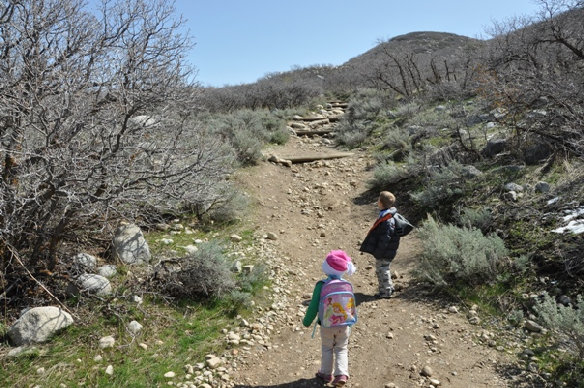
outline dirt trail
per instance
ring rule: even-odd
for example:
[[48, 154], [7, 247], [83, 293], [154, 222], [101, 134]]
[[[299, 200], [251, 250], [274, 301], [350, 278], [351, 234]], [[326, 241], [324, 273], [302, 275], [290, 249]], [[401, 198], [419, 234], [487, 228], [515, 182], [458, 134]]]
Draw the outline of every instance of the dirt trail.
[[[332, 249], [343, 249], [355, 260], [358, 270], [350, 279], [354, 285], [357, 298], [359, 321], [354, 327], [349, 346], [350, 387], [429, 387], [435, 385], [446, 387], [503, 387], [512, 384], [497, 373], [497, 368], [505, 362], [506, 354], [493, 347], [476, 344], [479, 335], [486, 339], [493, 335], [469, 323], [463, 306], [456, 306], [460, 312], [449, 312], [449, 305], [434, 301], [410, 283], [410, 271], [420, 248], [415, 233], [403, 239], [392, 268], [400, 276], [395, 282], [405, 288], [389, 300], [377, 300], [372, 296], [377, 293], [374, 260], [370, 255], [359, 255], [358, 246], [377, 214], [375, 193], [367, 192], [366, 182], [370, 176], [372, 160], [358, 150], [352, 157], [305, 164], [295, 164], [291, 167], [267, 162], [246, 171], [238, 178], [248, 186], [248, 193], [258, 201], [253, 223], [260, 233], [274, 233], [278, 238], [271, 242], [273, 251], [282, 259], [278, 274], [286, 279], [287, 289], [276, 290], [286, 295], [289, 306], [287, 319], [272, 328], [271, 344], [251, 349], [242, 358], [233, 377], [236, 387], [322, 387], [314, 377], [320, 362], [320, 339], [318, 330], [312, 339], [312, 328], [303, 328], [301, 321], [315, 283], [323, 277], [320, 267], [327, 252]], [[293, 137], [286, 146], [274, 148], [274, 152], [289, 155], [310, 152], [332, 152], [336, 150], [325, 140]], [[419, 372], [427, 365], [433, 370], [431, 377], [423, 377]]]

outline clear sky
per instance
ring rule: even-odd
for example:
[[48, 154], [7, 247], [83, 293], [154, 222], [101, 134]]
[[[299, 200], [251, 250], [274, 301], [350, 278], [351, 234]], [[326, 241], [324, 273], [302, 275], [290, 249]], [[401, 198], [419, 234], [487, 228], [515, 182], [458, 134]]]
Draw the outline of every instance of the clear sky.
[[176, 0], [176, 10], [187, 20], [187, 25], [195, 44], [189, 58], [191, 63], [199, 70], [196, 80], [205, 86], [223, 86], [254, 82], [268, 73], [288, 71], [295, 66], [303, 67], [317, 64], [338, 65], [373, 48], [380, 41], [414, 31], [428, 31], [449, 32], [476, 38], [489, 37], [484, 31], [496, 21], [502, 22], [514, 16], [533, 16], [539, 8], [535, 0], [338, 0], [334, 1], [312, 0]]

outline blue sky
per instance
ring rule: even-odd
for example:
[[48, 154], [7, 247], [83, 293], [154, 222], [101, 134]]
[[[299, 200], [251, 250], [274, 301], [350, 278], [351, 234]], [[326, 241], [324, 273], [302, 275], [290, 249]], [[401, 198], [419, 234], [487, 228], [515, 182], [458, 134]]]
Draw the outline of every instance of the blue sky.
[[513, 16], [533, 16], [539, 8], [534, 0], [338, 0], [334, 1], [304, 0], [176, 0], [175, 9], [185, 18], [195, 45], [189, 56], [190, 63], [198, 69], [196, 80], [205, 86], [222, 86], [253, 82], [271, 72], [289, 71], [295, 66], [302, 67], [319, 64], [339, 65], [377, 45], [380, 40], [415, 31], [430, 31], [449, 32], [476, 38], [486, 38], [485, 30], [496, 21], [501, 22]]

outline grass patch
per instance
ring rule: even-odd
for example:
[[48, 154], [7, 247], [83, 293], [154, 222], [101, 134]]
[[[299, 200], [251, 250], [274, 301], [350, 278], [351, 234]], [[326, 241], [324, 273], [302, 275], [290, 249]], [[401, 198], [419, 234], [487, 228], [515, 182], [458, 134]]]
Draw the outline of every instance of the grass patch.
[[[102, 318], [89, 325], [77, 324], [69, 328], [53, 339], [50, 343], [36, 346], [38, 351], [29, 355], [12, 359], [2, 358], [1, 363], [0, 378], [4, 386], [58, 386], [62, 384], [69, 386], [114, 387], [138, 387], [166, 385], [168, 379], [163, 376], [167, 371], [174, 371], [177, 375], [175, 381], [184, 380], [184, 365], [203, 361], [206, 354], [221, 352], [224, 348], [221, 329], [235, 323], [229, 313], [227, 303], [211, 303], [207, 305], [184, 303], [178, 306], [149, 302], [145, 302], [143, 307], [144, 313], [140, 322], [144, 327], [139, 336], [133, 339], [125, 329], [125, 323], [115, 319]], [[115, 348], [99, 349], [99, 339], [106, 335], [112, 335], [116, 340]], [[112, 376], [106, 375], [105, 370], [109, 364], [115, 369]], [[40, 368], [44, 368], [44, 373], [36, 373]], [[147, 348], [143, 348], [138, 344], [145, 344]], [[101, 360], [94, 359], [99, 355]]]

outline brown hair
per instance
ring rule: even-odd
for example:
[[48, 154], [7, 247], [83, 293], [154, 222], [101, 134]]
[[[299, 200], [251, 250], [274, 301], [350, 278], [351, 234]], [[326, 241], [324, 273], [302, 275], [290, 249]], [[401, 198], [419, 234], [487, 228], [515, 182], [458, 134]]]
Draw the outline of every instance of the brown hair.
[[393, 206], [394, 205], [396, 200], [395, 195], [388, 191], [382, 191], [379, 196], [379, 200], [383, 207], [385, 208], [389, 208]]

